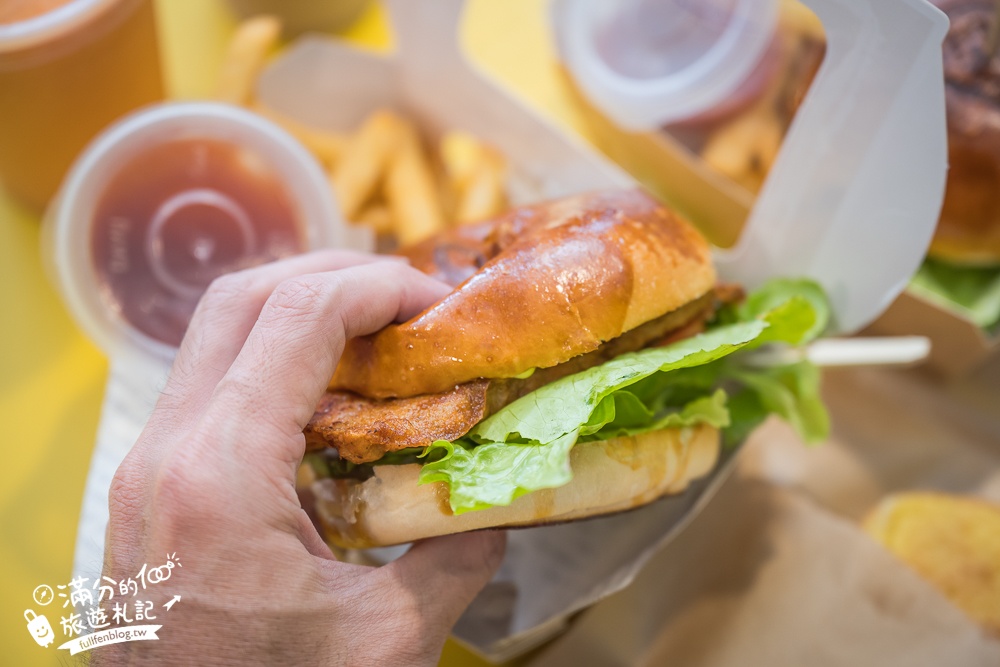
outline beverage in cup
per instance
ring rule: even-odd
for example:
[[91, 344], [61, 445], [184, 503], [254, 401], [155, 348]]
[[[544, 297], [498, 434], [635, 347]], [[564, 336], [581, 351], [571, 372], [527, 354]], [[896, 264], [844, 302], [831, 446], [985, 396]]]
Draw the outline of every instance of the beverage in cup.
[[78, 152], [102, 129], [126, 112], [164, 98], [152, 0], [0, 0], [0, 185], [22, 202], [40, 211], [50, 199]]

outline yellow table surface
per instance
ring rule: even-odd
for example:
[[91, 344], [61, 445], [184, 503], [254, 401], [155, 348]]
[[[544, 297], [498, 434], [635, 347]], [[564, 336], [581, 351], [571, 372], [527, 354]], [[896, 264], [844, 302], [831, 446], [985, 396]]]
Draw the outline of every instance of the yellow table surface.
[[[70, 579], [78, 516], [96, 430], [108, 365], [102, 353], [77, 329], [45, 274], [40, 254], [39, 221], [0, 194], [0, 419], [5, 435], [3, 462], [0, 466], [0, 596], [3, 612], [0, 624], [0, 663], [12, 665], [69, 664], [67, 654], [37, 647], [26, 630], [22, 612], [33, 604], [32, 591], [38, 584], [65, 584]], [[473, 0], [468, 6], [462, 37], [470, 56], [535, 107], [580, 131], [581, 123], [559, 77], [545, 19], [545, 0]], [[236, 20], [221, 0], [157, 0], [163, 62], [171, 95], [184, 98], [204, 97], [212, 88], [215, 70]], [[392, 41], [381, 9], [375, 4], [344, 37], [379, 48], [388, 48]], [[460, 665], [486, 664], [450, 641], [441, 664]], [[59, 639], [58, 618], [51, 619]]]

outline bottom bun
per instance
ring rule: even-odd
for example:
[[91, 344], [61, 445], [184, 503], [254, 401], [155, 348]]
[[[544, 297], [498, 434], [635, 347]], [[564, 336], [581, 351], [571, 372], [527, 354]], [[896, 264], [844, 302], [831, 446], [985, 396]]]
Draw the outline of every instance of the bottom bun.
[[323, 479], [313, 485], [317, 512], [331, 543], [344, 548], [365, 548], [394, 545], [435, 536], [487, 528], [535, 526], [609, 514], [644, 505], [664, 495], [682, 492], [691, 481], [712, 471], [719, 456], [720, 438], [718, 430], [705, 424], [693, 427], [665, 430], [602, 441], [577, 444], [570, 452], [573, 480], [559, 488], [539, 490], [519, 498], [509, 505], [455, 515], [450, 509], [448, 488], [444, 482], [418, 485], [421, 464], [375, 466], [375, 475], [364, 481], [349, 479]]

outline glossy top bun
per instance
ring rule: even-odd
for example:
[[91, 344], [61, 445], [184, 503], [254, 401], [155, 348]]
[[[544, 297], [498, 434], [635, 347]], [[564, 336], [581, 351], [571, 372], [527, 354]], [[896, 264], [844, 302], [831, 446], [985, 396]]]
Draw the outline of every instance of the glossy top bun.
[[511, 378], [529, 370], [554, 366], [597, 348], [602, 343], [691, 302], [711, 290], [716, 279], [707, 242], [688, 223], [639, 190], [591, 193], [513, 210], [493, 220], [448, 231], [402, 252], [417, 268], [459, 287], [452, 294], [404, 324], [392, 325], [372, 335], [349, 340], [330, 388], [346, 389], [373, 399], [439, 393], [477, 378]]

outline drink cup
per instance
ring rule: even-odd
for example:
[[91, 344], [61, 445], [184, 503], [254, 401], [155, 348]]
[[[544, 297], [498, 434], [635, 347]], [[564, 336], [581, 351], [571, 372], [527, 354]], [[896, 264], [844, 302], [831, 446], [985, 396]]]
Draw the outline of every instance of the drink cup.
[[164, 98], [152, 0], [12, 0], [0, 4], [0, 185], [27, 206], [41, 211], [51, 197], [78, 153], [98, 132], [124, 113]]

